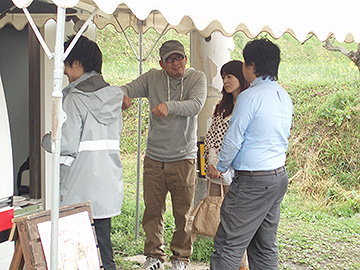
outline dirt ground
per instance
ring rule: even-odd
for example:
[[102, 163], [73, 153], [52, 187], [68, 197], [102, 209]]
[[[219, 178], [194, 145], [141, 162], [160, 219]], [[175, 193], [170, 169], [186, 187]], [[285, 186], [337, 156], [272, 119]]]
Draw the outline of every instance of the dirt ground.
[[[187, 267], [186, 269], [189, 270], [208, 270], [210, 269], [209, 265], [202, 263], [190, 263]], [[133, 256], [125, 258], [125, 260], [126, 260], [134, 262], [138, 262], [141, 266], [145, 261], [146, 259], [144, 255], [135, 255], [137, 256]], [[171, 269], [171, 263], [169, 262], [165, 262], [165, 269]]]

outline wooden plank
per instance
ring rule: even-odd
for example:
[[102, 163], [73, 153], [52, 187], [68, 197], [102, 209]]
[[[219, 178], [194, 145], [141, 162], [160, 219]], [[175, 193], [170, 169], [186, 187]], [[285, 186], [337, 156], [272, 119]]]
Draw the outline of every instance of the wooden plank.
[[[47, 270], [46, 261], [38, 229], [38, 224], [43, 222], [50, 221], [51, 215], [51, 211], [44, 211], [39, 213], [33, 214], [28, 216], [15, 219], [11, 234], [13, 240], [17, 234], [18, 235], [18, 239], [15, 252], [13, 257], [11, 270], [23, 269], [25, 264], [27, 270], [37, 269], [38, 270]], [[59, 216], [62, 217], [69, 216], [83, 212], [88, 212], [95, 241], [100, 265], [103, 270], [101, 258], [92, 217], [90, 206], [90, 202], [86, 202], [60, 208]]]
[[[29, 240], [35, 240], [39, 238], [40, 238], [40, 236], [37, 228], [37, 224], [44, 222], [49, 221], [49, 216], [51, 213], [50, 211], [46, 211], [42, 213], [37, 213], [28, 217], [28, 222], [32, 224], [29, 228]], [[78, 204], [71, 206], [67, 206], [65, 207], [60, 209], [59, 218], [70, 215], [76, 214], [82, 212], [88, 212], [90, 211], [90, 205], [82, 203], [83, 204]], [[91, 222], [93, 222], [91, 214], [89, 213], [89, 216], [91, 220]]]
[[[90, 216], [91, 216], [90, 200], [89, 202], [84, 202], [67, 206], [64, 206], [59, 209], [60, 214], [58, 215], [62, 216], [67, 215], [70, 210], [76, 210], [79, 212], [85, 210], [83, 211], [88, 211]], [[22, 217], [15, 218], [14, 221], [15, 222], [29, 220], [40, 219], [45, 221], [50, 219], [51, 214], [51, 210], [46, 210], [48, 211], [43, 211], [26, 216]], [[67, 212], [64, 214], [62, 213]]]
[[9, 235], [9, 239], [7, 240], [11, 241], [15, 241], [18, 240], [19, 237], [18, 236], [16, 225], [16, 223], [13, 223], [13, 225]]
[[41, 198], [41, 106], [40, 83], [40, 45], [31, 27], [28, 27], [29, 60], [29, 167], [30, 185], [29, 190], [31, 198]]
[[28, 224], [25, 222], [18, 222], [18, 224], [17, 224], [20, 241], [22, 249], [22, 252], [26, 266], [26, 270], [33, 269], [33, 262], [34, 262], [32, 254], [28, 240], [28, 229], [27, 231]]
[[30, 240], [33, 241], [39, 239], [40, 237], [37, 226], [38, 223], [41, 223], [39, 222], [34, 221], [36, 220], [29, 220], [29, 224], [30, 222], [31, 226], [29, 226], [29, 242]]
[[95, 239], [95, 242], [98, 255], [100, 266], [101, 269], [105, 269], [103, 267], [103, 265], [102, 261], [99, 247], [97, 238], [94, 224], [92, 218], [92, 216], [90, 216], [91, 218], [92, 228]]
[[30, 244], [30, 248], [31, 248], [34, 260], [34, 265], [36, 269], [38, 269], [42, 267], [45, 267], [46, 269], [46, 261], [42, 246], [40, 238], [36, 240], [38, 241], [31, 241]]
[[19, 270], [23, 269], [24, 265], [24, 259], [22, 251], [22, 247], [20, 241], [17, 241], [15, 248], [15, 250], [11, 263], [9, 270]]

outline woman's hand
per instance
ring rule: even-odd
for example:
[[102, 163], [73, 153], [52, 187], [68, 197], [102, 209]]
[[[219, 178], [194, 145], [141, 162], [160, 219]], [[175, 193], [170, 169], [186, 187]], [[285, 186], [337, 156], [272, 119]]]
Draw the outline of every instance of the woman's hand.
[[219, 171], [214, 167], [215, 166], [211, 164], [211, 165], [208, 166], [207, 171], [207, 175], [212, 179], [216, 178], [220, 178], [221, 174], [220, 171]]

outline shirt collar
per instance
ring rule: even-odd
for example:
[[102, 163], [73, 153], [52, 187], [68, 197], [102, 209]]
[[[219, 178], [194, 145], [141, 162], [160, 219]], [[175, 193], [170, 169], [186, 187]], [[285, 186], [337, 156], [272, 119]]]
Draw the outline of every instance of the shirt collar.
[[271, 76], [267, 76], [264, 80], [262, 76], [260, 76], [258, 77], [252, 82], [251, 86], [254, 86], [258, 84], [263, 81], [271, 81]]

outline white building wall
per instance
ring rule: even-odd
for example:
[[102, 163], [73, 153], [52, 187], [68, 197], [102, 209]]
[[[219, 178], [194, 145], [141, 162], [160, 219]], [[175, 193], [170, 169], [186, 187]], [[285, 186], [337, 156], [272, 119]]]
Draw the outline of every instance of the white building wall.
[[[204, 141], [208, 129], [211, 123], [211, 119], [215, 106], [221, 97], [222, 83], [222, 79], [220, 75], [220, 70], [223, 64], [231, 60], [230, 57], [230, 52], [234, 47], [233, 38], [225, 37], [219, 32], [212, 33], [211, 37], [206, 39], [194, 31], [191, 34], [190, 52], [191, 50], [191, 66], [198, 70], [204, 71], [207, 79], [207, 98], [204, 106], [198, 117], [198, 141]], [[205, 178], [198, 178], [197, 187], [194, 201], [196, 206], [200, 200], [206, 196], [207, 186]]]
[[234, 48], [233, 38], [223, 36], [220, 32], [216, 31], [212, 33], [211, 37], [206, 39], [194, 31], [191, 34], [191, 66], [198, 70], [204, 71], [207, 79], [207, 100], [198, 118], [198, 140], [203, 140], [211, 122], [211, 117], [215, 106], [221, 97], [222, 83], [220, 72], [222, 65], [231, 60], [230, 53]]

